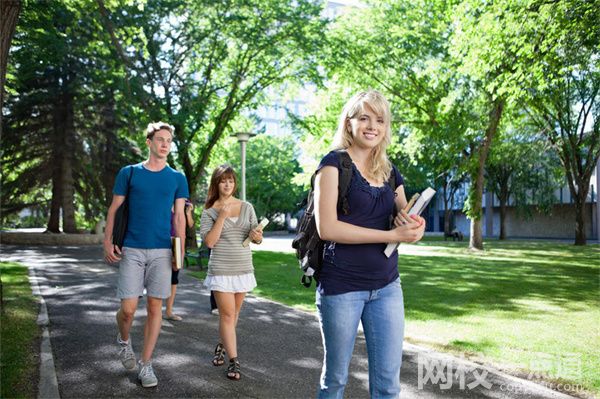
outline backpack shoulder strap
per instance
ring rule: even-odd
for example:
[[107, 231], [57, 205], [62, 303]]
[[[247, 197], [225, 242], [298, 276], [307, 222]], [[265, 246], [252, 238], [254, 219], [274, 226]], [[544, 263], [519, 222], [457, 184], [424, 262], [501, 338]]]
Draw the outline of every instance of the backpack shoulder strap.
[[396, 180], [396, 173], [395, 175], [396, 168], [393, 164], [392, 167], [392, 169], [390, 173], [390, 175], [388, 179], [388, 184], [394, 193], [397, 187]]
[[340, 173], [338, 187], [338, 200], [337, 209], [342, 211], [343, 215], [348, 215], [350, 211], [347, 196], [352, 176], [352, 160], [346, 150], [337, 151], [340, 168]]
[[126, 197], [129, 197], [129, 193], [131, 182], [131, 181], [133, 174], [134, 165], [129, 165], [130, 172], [129, 175], [128, 179], [127, 190]]

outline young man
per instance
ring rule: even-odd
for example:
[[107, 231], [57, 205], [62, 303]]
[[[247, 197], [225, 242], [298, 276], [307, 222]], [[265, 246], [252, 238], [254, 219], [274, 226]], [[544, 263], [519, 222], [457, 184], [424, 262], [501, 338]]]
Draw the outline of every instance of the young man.
[[[147, 291], [147, 318], [144, 329], [144, 338], [141, 359], [138, 363], [138, 377], [143, 387], [154, 387], [158, 382], [152, 367], [151, 358], [160, 331], [162, 318], [162, 301], [170, 296], [171, 284], [171, 269], [176, 267], [172, 261], [171, 240], [171, 208], [175, 211], [174, 223], [177, 236], [181, 238], [182, 250], [184, 252], [185, 234], [184, 202], [189, 195], [185, 176], [167, 165], [167, 157], [170, 151], [174, 127], [162, 122], [148, 124], [146, 139], [146, 144], [149, 150], [149, 159], [139, 164], [126, 166], [120, 170], [115, 182], [112, 202], [108, 210], [104, 241], [104, 258], [109, 263], [120, 261], [117, 296], [121, 299], [121, 306], [116, 315], [119, 332], [117, 340], [120, 349], [119, 356], [124, 367], [132, 371], [137, 365], [129, 334], [139, 300], [145, 287]], [[112, 236], [116, 211], [123, 202], [129, 186], [129, 213], [127, 229], [122, 250], [112, 244]]]

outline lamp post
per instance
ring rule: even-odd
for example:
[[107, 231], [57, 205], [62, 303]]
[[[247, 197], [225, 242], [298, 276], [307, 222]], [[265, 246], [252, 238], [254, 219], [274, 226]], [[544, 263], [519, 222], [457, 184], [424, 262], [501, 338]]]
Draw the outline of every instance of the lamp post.
[[232, 137], [236, 137], [240, 144], [241, 154], [241, 189], [242, 187], [241, 194], [241, 199], [246, 202], [246, 144], [250, 138], [256, 135], [256, 133], [243, 132], [239, 132], [232, 135]]

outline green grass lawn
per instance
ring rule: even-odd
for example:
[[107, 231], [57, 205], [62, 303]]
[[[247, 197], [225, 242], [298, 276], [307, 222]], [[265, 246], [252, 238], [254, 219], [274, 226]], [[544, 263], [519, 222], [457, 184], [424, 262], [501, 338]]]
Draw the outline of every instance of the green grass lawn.
[[[591, 392], [600, 393], [600, 249], [597, 245], [581, 247], [551, 242], [521, 241], [486, 241], [486, 250], [478, 254], [467, 250], [467, 242], [446, 242], [434, 239], [414, 245], [401, 245], [399, 267], [405, 298], [407, 341], [462, 355], [483, 363], [489, 362], [511, 373], [527, 377], [530, 370], [550, 381], [565, 381], [582, 385]], [[307, 289], [300, 285], [300, 273], [294, 256], [290, 254], [257, 251], [253, 253], [258, 285], [254, 294], [305, 310], [314, 311], [314, 288]]]
[[406, 337], [410, 341], [457, 353], [464, 353], [481, 361], [490, 361], [508, 371], [526, 376], [532, 371], [554, 381], [563, 380], [582, 385], [593, 392], [600, 393], [600, 284], [600, 251], [597, 245], [583, 248], [570, 245], [544, 242], [505, 242], [489, 241], [483, 253], [471, 253], [466, 249], [467, 243], [426, 243], [403, 247], [399, 266], [404, 289], [407, 320]]
[[34, 398], [37, 394], [37, 384], [39, 373], [39, 348], [40, 330], [36, 323], [39, 305], [32, 295], [28, 278], [27, 268], [19, 264], [11, 262], [0, 262], [0, 278], [2, 282], [2, 309], [0, 317], [0, 340], [1, 388], [0, 392], [2, 398]]

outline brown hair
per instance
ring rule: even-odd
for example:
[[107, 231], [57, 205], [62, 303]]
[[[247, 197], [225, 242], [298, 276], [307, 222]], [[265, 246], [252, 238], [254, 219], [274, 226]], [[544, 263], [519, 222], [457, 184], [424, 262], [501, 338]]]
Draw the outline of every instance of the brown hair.
[[175, 130], [173, 126], [167, 123], [159, 121], [160, 122], [149, 123], [146, 130], [146, 137], [148, 140], [152, 140], [156, 132], [163, 129], [169, 131], [173, 137], [174, 130]]
[[208, 209], [212, 207], [219, 197], [219, 193], [218, 186], [221, 181], [225, 178], [232, 177], [234, 181], [234, 194], [237, 189], [237, 180], [236, 175], [233, 169], [230, 165], [225, 164], [221, 165], [214, 170], [212, 174], [208, 191], [207, 199], [205, 203], [204, 209]]

